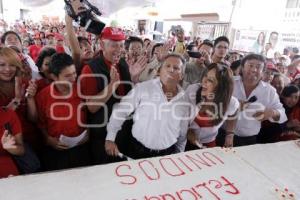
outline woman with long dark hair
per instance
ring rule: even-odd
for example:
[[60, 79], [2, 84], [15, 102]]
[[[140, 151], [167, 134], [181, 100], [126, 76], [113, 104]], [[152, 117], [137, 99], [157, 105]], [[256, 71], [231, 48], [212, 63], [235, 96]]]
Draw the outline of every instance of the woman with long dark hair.
[[193, 149], [197, 146], [202, 146], [202, 144], [208, 147], [212, 147], [216, 146], [215, 140], [219, 129], [226, 120], [226, 133], [225, 146], [232, 146], [234, 132], [233, 132], [236, 118], [228, 118], [235, 116], [239, 107], [239, 103], [237, 99], [232, 96], [233, 92], [233, 72], [224, 64], [214, 63], [209, 65], [205, 73], [201, 84], [194, 84], [189, 86], [186, 91], [187, 98], [194, 107], [195, 118], [191, 124], [188, 134], [188, 141], [187, 150]]

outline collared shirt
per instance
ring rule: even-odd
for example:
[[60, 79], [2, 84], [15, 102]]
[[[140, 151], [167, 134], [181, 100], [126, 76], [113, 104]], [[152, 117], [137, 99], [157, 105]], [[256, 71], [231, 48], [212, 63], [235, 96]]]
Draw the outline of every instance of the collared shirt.
[[[219, 129], [228, 117], [235, 114], [239, 107], [239, 103], [237, 99], [236, 98], [232, 96], [228, 107], [226, 112], [225, 112], [222, 120], [219, 124], [210, 126], [208, 127], [201, 127], [193, 120], [191, 123], [189, 128], [194, 131], [194, 132], [197, 136], [199, 143], [207, 143], [211, 142], [215, 140]], [[187, 98], [192, 105], [193, 105], [193, 110], [190, 112], [192, 112], [194, 117], [197, 115], [200, 109], [199, 108], [196, 104], [196, 94], [201, 85], [199, 84], [191, 84], [186, 90], [186, 94]]]
[[275, 121], [271, 118], [267, 120], [277, 123], [282, 123], [286, 121], [287, 117], [285, 113], [285, 109], [283, 107], [281, 103], [278, 95], [275, 88], [274, 88], [268, 83], [260, 81], [256, 88], [252, 92], [247, 99], [242, 79], [243, 78], [239, 76], [235, 77], [234, 90], [233, 95], [241, 101], [248, 101], [251, 97], [256, 96], [258, 101], [250, 104], [247, 108], [240, 112], [236, 127], [235, 134], [242, 137], [253, 136], [258, 134], [260, 130], [261, 126], [261, 122], [252, 117], [256, 112], [260, 111], [264, 111], [265, 108], [273, 109], [278, 111], [280, 113], [280, 117], [279, 121]]
[[127, 96], [123, 97], [121, 102], [115, 106], [109, 122], [107, 126], [107, 135], [106, 140], [114, 141], [118, 132], [126, 118], [134, 111], [133, 118], [134, 123], [132, 129], [132, 133], [133, 137], [149, 149], [158, 150], [166, 149], [175, 144], [180, 151], [184, 150], [186, 142], [186, 136], [189, 118], [189, 106], [184, 95], [184, 91], [180, 88], [178, 88], [178, 94], [169, 101], [163, 92], [162, 85], [159, 78], [139, 83], [130, 91]]

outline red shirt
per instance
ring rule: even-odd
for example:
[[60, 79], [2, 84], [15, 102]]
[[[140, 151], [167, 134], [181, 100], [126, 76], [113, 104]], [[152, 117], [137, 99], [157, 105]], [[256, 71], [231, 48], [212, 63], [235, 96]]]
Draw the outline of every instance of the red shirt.
[[287, 116], [289, 121], [290, 120], [296, 119], [300, 121], [300, 104], [298, 104], [292, 109], [291, 113]]
[[56, 48], [56, 52], [59, 53], [65, 53], [65, 50], [63, 46], [57, 45]]
[[[90, 76], [93, 72], [89, 65], [85, 65], [82, 70], [81, 75], [85, 76], [88, 75], [90, 75], [87, 77], [81, 78], [80, 82], [81, 92], [83, 95], [92, 96], [96, 95], [98, 93], [102, 91], [98, 91], [97, 82], [97, 81], [96, 77], [94, 77]], [[125, 88], [123, 84], [120, 84], [117, 89], [117, 94], [120, 96], [124, 96], [125, 94]], [[105, 60], [105, 63], [108, 68], [109, 71], [112, 65], [110, 61]], [[120, 73], [119, 66], [116, 66], [118, 72], [120, 76]]]
[[35, 63], [37, 59], [42, 48], [42, 46], [32, 45], [28, 47], [29, 51], [29, 54], [34, 61]]
[[86, 119], [84, 108], [79, 111], [81, 112], [77, 112], [82, 101], [78, 96], [77, 92], [77, 88], [74, 83], [72, 93], [69, 97], [63, 97], [54, 85], [54, 82], [41, 91], [38, 94], [36, 98], [37, 107], [39, 115], [39, 127], [46, 130], [49, 136], [58, 138], [63, 135], [71, 137], [75, 137], [81, 134], [84, 130], [79, 124], [80, 121], [85, 125]]
[[196, 116], [194, 120], [199, 126], [200, 127], [210, 127], [214, 126], [213, 124], [212, 117], [210, 117], [205, 113], [199, 111], [198, 115]]
[[[40, 145], [40, 141], [39, 134], [33, 123], [28, 120], [27, 111], [27, 102], [25, 98], [23, 98], [20, 105], [18, 107], [15, 111], [16, 112], [21, 123], [22, 130], [23, 136], [24, 141], [28, 142], [29, 144], [35, 148], [38, 148]], [[0, 106], [6, 106], [11, 102], [14, 97], [14, 89], [9, 96], [0, 98]], [[28, 87], [28, 80], [24, 79], [23, 78], [22, 83], [24, 85], [24, 89]]]
[[38, 93], [46, 87], [50, 85], [51, 82], [47, 79], [45, 78], [41, 78], [43, 79], [40, 79], [36, 81], [37, 89], [37, 93]]
[[[14, 136], [22, 133], [20, 121], [19, 121], [18, 117], [14, 111], [8, 109], [5, 111], [4, 109], [0, 108], [0, 138], [2, 138], [4, 131], [5, 131], [4, 126], [7, 122], [10, 124], [12, 133]], [[19, 173], [17, 167], [12, 158], [11, 154], [6, 151], [2, 146], [2, 143], [0, 143], [0, 178], [8, 177], [10, 175], [18, 175]]]

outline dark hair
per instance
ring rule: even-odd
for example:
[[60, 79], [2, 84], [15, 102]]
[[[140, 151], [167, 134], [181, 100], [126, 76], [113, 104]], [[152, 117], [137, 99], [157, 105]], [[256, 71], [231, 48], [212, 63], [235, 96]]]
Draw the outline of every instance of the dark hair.
[[238, 69], [241, 65], [241, 60], [237, 60], [233, 62], [232, 63], [230, 66], [231, 70], [234, 71]]
[[241, 61], [241, 65], [243, 68], [247, 60], [258, 60], [264, 63], [264, 67], [265, 67], [266, 61], [265, 57], [259, 54], [255, 54], [251, 53], [253, 54], [249, 54], [244, 57]]
[[140, 43], [143, 47], [144, 45], [144, 43], [142, 39], [138, 37], [130, 36], [128, 40], [128, 45], [129, 47], [131, 43], [136, 42]]
[[163, 43], [159, 43], [155, 44], [152, 48], [151, 55], [153, 58], [154, 52], [156, 48], [164, 45]]
[[59, 34], [59, 29], [55, 26], [53, 26], [50, 31], [52, 33], [53, 33], [53, 29], [56, 29]]
[[[43, 39], [47, 38], [46, 37], [46, 36], [45, 32], [41, 31], [39, 33], [39, 37]], [[41, 37], [41, 35], [42, 33], [44, 37]]]
[[171, 53], [166, 56], [164, 58], [162, 62], [163, 65], [164, 63], [168, 58], [172, 57], [179, 58], [181, 61], [183, 65], [182, 73], [185, 73], [185, 66], [186, 62], [183, 56], [179, 54], [175, 53]]
[[300, 58], [300, 55], [294, 55], [291, 60], [291, 63], [295, 61], [295, 60]]
[[147, 41], [151, 42], [152, 41], [148, 38], [146, 38], [142, 41], [144, 42]]
[[274, 31], [270, 33], [270, 35], [275, 34], [276, 35], [280, 34], [278, 32]]
[[298, 54], [299, 53], [299, 49], [297, 47], [293, 47], [292, 50], [293, 53]]
[[56, 50], [53, 48], [45, 47], [47, 48], [42, 49], [42, 51], [40, 52], [38, 57], [36, 61], [36, 65], [40, 71], [41, 68], [43, 63], [43, 62], [46, 57], [50, 57], [56, 53]]
[[300, 91], [298, 87], [295, 85], [291, 84], [285, 87], [284, 88], [281, 94], [282, 97], [290, 97], [291, 95]]
[[228, 43], [229, 46], [230, 42], [229, 39], [225, 36], [221, 36], [217, 38], [216, 38], [214, 42], [214, 45], [212, 46], [216, 47], [217, 44], [223, 41], [224, 42]]
[[8, 31], [4, 33], [1, 38], [1, 43], [4, 44], [7, 36], [10, 34], [13, 34], [17, 37], [21, 44], [22, 44], [22, 41], [20, 37], [16, 32], [12, 31]]
[[186, 50], [188, 51], [192, 51], [194, 47], [198, 47], [194, 44], [189, 44], [188, 46], [187, 44]]
[[[214, 92], [214, 98], [213, 103], [218, 106], [217, 114], [219, 115], [213, 120], [213, 124], [216, 125], [220, 123], [223, 119], [224, 118], [222, 118], [228, 109], [233, 92], [234, 85], [233, 74], [232, 70], [226, 65], [225, 64], [217, 63], [211, 63], [207, 68], [207, 69], [204, 74], [203, 78], [206, 76], [209, 71], [215, 69], [216, 71], [216, 78], [218, 82], [217, 86]], [[201, 94], [202, 87], [200, 87], [197, 92], [196, 97], [196, 104], [200, 103], [202, 101]], [[214, 113], [214, 107], [211, 107], [211, 112]]]
[[202, 47], [204, 45], [208, 46], [212, 48], [213, 48], [213, 43], [212, 42], [208, 40], [204, 40], [200, 45], [198, 49]]
[[88, 38], [80, 36], [78, 36], [77, 39], [79, 43], [84, 42], [82, 41], [86, 41], [91, 45], [89, 40], [88, 39]]
[[74, 62], [71, 56], [65, 53], [55, 53], [55, 54], [51, 56], [51, 59], [49, 65], [49, 72], [57, 76], [61, 73], [62, 70], [74, 64]]

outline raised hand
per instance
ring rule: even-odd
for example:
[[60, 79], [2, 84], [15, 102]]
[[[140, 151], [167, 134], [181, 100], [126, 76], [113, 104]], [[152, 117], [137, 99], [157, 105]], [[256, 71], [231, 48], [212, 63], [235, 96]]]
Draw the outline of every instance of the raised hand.
[[157, 57], [158, 61], [162, 61], [168, 54], [171, 47], [171, 44], [169, 43], [165, 43], [163, 46], [159, 47], [158, 48], [158, 52]]
[[202, 60], [206, 63], [204, 64], [208, 64], [207, 65], [211, 63], [211, 58], [208, 52], [204, 50], [199, 50], [200, 54], [201, 54], [201, 58], [199, 59], [204, 59]]
[[29, 85], [26, 90], [26, 97], [28, 98], [32, 98], [36, 95], [37, 89], [37, 85], [35, 81], [36, 80], [30, 80], [29, 83]]
[[117, 87], [120, 83], [120, 77], [118, 72], [115, 66], [116, 65], [112, 65], [110, 72], [110, 83], [114, 85], [115, 88], [117, 88]]
[[3, 149], [8, 150], [15, 149], [17, 148], [16, 141], [15, 137], [13, 135], [9, 134], [8, 130], [5, 130], [3, 135], [1, 139], [1, 142]]
[[129, 65], [129, 70], [131, 77], [132, 81], [135, 83], [139, 82], [138, 81], [138, 79], [141, 73], [143, 72], [147, 65], [148, 59], [146, 56], [140, 56], [137, 61], [133, 64]]

